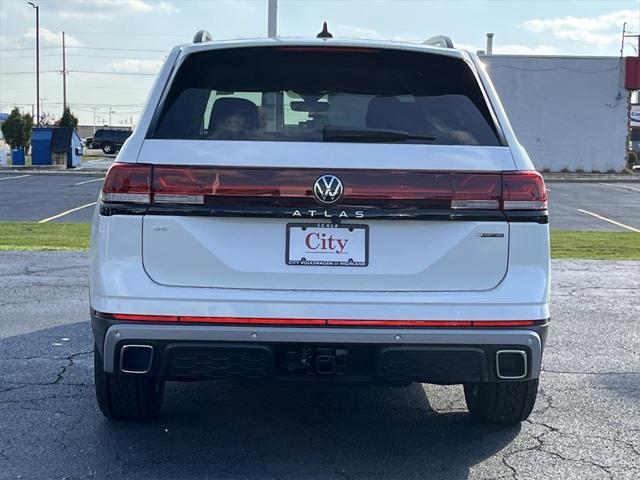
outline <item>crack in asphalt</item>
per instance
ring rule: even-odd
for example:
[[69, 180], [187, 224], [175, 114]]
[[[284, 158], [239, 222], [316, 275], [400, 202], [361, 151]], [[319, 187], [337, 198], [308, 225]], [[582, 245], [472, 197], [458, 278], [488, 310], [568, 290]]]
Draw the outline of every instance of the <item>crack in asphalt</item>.
[[[93, 352], [93, 348], [92, 350], [74, 353], [67, 356], [53, 357], [30, 357], [27, 359], [67, 360], [67, 364], [62, 366], [52, 382], [28, 382], [20, 381], [22, 382], [4, 381], [3, 383], [17, 386], [0, 390], [0, 394], [15, 390], [32, 386], [48, 386], [61, 384], [68, 369], [75, 365], [75, 359], [80, 356], [94, 353]], [[93, 385], [93, 383], [65, 383], [65, 385], [72, 386], [84, 386]]]
[[593, 461], [570, 457], [553, 450], [553, 445], [544, 444], [548, 434], [556, 434], [561, 437], [573, 437], [579, 439], [590, 438], [622, 445], [628, 448], [635, 456], [640, 457], [640, 449], [630, 442], [623, 440], [621, 432], [616, 432], [614, 438], [596, 435], [566, 432], [541, 420], [536, 420], [535, 417], [542, 415], [555, 408], [552, 396], [541, 386], [538, 391], [538, 396], [546, 402], [542, 409], [536, 409], [530, 418], [523, 422], [546, 429], [541, 433], [537, 435], [528, 435], [538, 443], [536, 445], [504, 453], [501, 457], [501, 463], [510, 470], [513, 479], [518, 480], [518, 471], [516, 467], [509, 462], [510, 458], [520, 453], [531, 451], [537, 451], [543, 454], [549, 455], [561, 461], [578, 463], [598, 468], [604, 472], [610, 478], [615, 478], [610, 469], [616, 465], [606, 465]]
[[513, 473], [513, 478], [518, 480], [518, 473], [516, 468], [509, 463], [509, 459], [515, 455], [531, 451], [536, 451], [540, 453], [549, 455], [561, 461], [578, 463], [598, 468], [605, 472], [609, 478], [614, 478], [610, 470], [611, 465], [603, 465], [594, 461], [590, 461], [586, 460], [567, 457], [557, 452], [548, 449], [550, 447], [544, 443], [544, 437], [550, 433], [556, 433], [562, 437], [566, 435], [558, 429], [543, 422], [539, 422], [529, 419], [524, 421], [532, 425], [537, 425], [547, 429], [539, 435], [531, 435], [531, 438], [535, 440], [537, 444], [533, 446], [512, 451], [504, 454], [502, 458], [503, 464], [508, 467]]

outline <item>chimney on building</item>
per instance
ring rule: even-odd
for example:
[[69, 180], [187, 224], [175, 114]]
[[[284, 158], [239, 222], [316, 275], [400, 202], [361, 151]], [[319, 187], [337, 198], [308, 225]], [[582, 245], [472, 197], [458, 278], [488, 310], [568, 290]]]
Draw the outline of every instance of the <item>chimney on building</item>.
[[486, 54], [488, 55], [492, 55], [493, 51], [493, 41], [494, 33], [487, 33], [486, 36]]

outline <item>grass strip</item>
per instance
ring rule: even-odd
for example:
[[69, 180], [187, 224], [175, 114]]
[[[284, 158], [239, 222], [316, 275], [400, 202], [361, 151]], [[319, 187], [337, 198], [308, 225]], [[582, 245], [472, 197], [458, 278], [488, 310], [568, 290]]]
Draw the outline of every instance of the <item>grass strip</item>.
[[0, 222], [0, 251], [13, 250], [84, 250], [89, 247], [90, 223], [57, 223], [51, 222], [42, 224], [36, 223]]
[[592, 231], [551, 231], [551, 256], [555, 259], [634, 260], [640, 260], [640, 233], [630, 232]]

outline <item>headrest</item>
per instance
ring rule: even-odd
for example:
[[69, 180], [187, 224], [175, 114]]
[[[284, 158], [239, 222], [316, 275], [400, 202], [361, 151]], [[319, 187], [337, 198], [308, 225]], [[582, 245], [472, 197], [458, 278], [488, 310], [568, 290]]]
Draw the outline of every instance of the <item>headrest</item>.
[[259, 125], [259, 116], [257, 106], [249, 100], [240, 98], [219, 98], [213, 104], [210, 116], [209, 129], [209, 133], [215, 133], [221, 129], [221, 123], [226, 121], [232, 117], [241, 118], [243, 130], [256, 130]]

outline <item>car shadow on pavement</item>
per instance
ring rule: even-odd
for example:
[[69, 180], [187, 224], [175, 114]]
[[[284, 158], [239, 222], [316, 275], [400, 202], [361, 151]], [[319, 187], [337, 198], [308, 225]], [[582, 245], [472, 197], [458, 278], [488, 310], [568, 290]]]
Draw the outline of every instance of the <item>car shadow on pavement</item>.
[[92, 342], [87, 321], [7, 338], [0, 339], [0, 438], [0, 471], [26, 478], [74, 477], [79, 476], [130, 478], [356, 479], [467, 478], [471, 467], [505, 448], [519, 433], [520, 426], [490, 426], [473, 423], [466, 412], [460, 387], [412, 386], [405, 388], [391, 388], [306, 384], [281, 384], [232, 382], [168, 383], [162, 415], [158, 420], [141, 422], [117, 422], [104, 419], [97, 408], [93, 389]]

